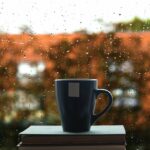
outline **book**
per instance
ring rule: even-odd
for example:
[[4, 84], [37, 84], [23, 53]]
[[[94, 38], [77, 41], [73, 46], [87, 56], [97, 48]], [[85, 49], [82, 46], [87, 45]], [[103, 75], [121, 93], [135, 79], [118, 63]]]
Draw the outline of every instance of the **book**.
[[27, 145], [29, 146], [20, 145], [19, 147], [18, 145], [18, 150], [126, 150], [125, 146], [123, 145], [96, 145], [92, 146], [86, 145], [88, 146], [84, 145], [86, 146], [47, 146], [43, 145], [42, 147], [42, 145], [38, 146], [40, 145], [35, 146], [31, 146]]
[[61, 146], [65, 145], [69, 146], [74, 145], [81, 145], [79, 146], [86, 145], [125, 145], [125, 134], [126, 134], [124, 126], [120, 125], [104, 125], [92, 126], [90, 131], [86, 132], [74, 133], [67, 132], [63, 132], [62, 127], [60, 126], [48, 126], [44, 125], [38, 126], [33, 125], [35, 126], [31, 126], [19, 134], [20, 140], [23, 144], [24, 145], [46, 145]]

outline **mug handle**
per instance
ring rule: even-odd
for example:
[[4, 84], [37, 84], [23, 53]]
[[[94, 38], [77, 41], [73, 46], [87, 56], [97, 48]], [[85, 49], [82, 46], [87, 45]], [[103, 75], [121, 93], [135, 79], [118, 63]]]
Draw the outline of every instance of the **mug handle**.
[[101, 116], [110, 109], [111, 106], [113, 101], [113, 98], [111, 94], [108, 90], [104, 89], [96, 89], [95, 88], [94, 93], [97, 99], [98, 95], [100, 95], [102, 93], [106, 94], [108, 97], [108, 104], [100, 113], [96, 114], [92, 114], [91, 123], [91, 125]]

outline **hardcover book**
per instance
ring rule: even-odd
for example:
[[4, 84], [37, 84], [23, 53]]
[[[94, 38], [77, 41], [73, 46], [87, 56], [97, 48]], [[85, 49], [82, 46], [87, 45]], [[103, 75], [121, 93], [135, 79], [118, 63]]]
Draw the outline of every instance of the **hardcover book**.
[[88, 132], [73, 133], [67, 132], [63, 132], [62, 127], [63, 126], [48, 126], [44, 125], [40, 126], [34, 126], [36, 125], [32, 126], [31, 126], [19, 134], [20, 140], [21, 141], [23, 145], [27, 145], [31, 146], [36, 145], [46, 145], [50, 146], [51, 145], [56, 146], [54, 145], [60, 146], [65, 145], [69, 146], [76, 145], [81, 145], [79, 146], [86, 145], [125, 145], [125, 134], [126, 134], [124, 126], [120, 125], [102, 125], [92, 126], [90, 131]]
[[47, 146], [43, 145], [44, 146], [40, 145], [29, 146], [29, 145], [27, 146], [22, 145], [18, 146], [18, 149], [21, 150], [126, 150], [125, 146], [123, 145], [97, 145], [89, 146], [91, 145], [77, 146], [78, 145], [74, 146], [51, 146], [45, 145]]

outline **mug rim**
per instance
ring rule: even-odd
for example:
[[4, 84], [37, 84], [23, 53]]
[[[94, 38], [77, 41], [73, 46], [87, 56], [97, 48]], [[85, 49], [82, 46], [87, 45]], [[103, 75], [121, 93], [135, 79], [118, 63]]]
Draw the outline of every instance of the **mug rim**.
[[66, 79], [55, 79], [55, 81], [97, 81], [97, 79], [90, 79], [78, 78], [74, 79], [70, 78]]

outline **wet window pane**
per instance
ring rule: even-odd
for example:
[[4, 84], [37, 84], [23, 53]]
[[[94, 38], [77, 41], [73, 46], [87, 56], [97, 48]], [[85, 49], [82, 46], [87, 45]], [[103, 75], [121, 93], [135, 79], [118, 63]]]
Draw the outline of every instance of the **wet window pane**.
[[[149, 10], [150, 3], [148, 0], [142, 1], [134, 0], [130, 1], [116, 0], [111, 1], [109, 0], [82, 0], [78, 1], [68, 0], [9, 0], [0, 0], [0, 149], [4, 150], [9, 149], [16, 150], [18, 133], [31, 125], [57, 125], [61, 124], [60, 117], [56, 101], [54, 79], [81, 78], [93, 78], [98, 79], [98, 87], [110, 90], [113, 96], [113, 105], [109, 112], [96, 122], [97, 125], [106, 124], [123, 124], [127, 131], [127, 149], [131, 150], [135, 149], [142, 150], [149, 149], [150, 131], [150, 77], [150, 8]], [[106, 104], [106, 97], [103, 95], [97, 99], [95, 112], [99, 112]]]

